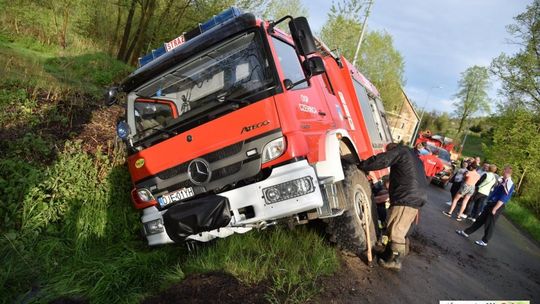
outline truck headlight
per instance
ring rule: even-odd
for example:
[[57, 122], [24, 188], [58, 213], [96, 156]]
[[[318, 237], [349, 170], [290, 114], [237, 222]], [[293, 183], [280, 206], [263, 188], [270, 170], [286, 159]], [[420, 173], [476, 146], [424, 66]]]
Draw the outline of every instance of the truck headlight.
[[271, 204], [301, 196], [310, 193], [314, 191], [315, 189], [312, 178], [310, 176], [306, 176], [298, 179], [293, 180], [276, 185], [272, 186], [262, 189], [265, 201], [269, 204]]
[[155, 220], [154, 220], [144, 223], [145, 234], [148, 235], [156, 234], [160, 233], [164, 231], [164, 227], [163, 224], [162, 219], [157, 219]]
[[286, 146], [286, 142], [285, 137], [281, 137], [268, 142], [264, 147], [262, 153], [262, 163], [265, 163], [275, 159], [283, 154], [285, 151]]
[[147, 189], [143, 188], [137, 190], [137, 195], [139, 199], [143, 202], [149, 202], [154, 200], [155, 199], [151, 192]]

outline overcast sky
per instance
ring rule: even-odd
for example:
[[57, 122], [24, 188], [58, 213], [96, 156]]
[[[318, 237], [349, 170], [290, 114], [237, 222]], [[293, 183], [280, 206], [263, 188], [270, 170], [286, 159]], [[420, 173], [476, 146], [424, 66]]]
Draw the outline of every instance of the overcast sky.
[[[452, 100], [457, 90], [457, 84], [461, 72], [473, 65], [489, 65], [492, 59], [502, 52], [511, 53], [516, 51], [515, 47], [507, 42], [510, 37], [506, 31], [505, 25], [513, 23], [513, 17], [522, 12], [531, 1], [523, 0], [374, 0], [368, 23], [368, 30], [385, 30], [393, 36], [395, 46], [405, 58], [406, 94], [421, 107], [425, 104], [427, 110], [453, 111]], [[302, 0], [309, 11], [309, 20], [314, 32], [318, 32], [326, 20], [332, 0]], [[491, 97], [495, 99], [497, 83], [490, 91]], [[429, 89], [436, 86], [442, 86], [442, 89]]]

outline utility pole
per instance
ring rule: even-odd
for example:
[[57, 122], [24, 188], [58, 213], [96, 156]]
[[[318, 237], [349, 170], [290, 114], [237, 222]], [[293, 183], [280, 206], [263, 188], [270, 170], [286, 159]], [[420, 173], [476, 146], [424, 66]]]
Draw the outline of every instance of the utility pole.
[[368, 3], [368, 8], [367, 6], [366, 12], [359, 39], [357, 45], [354, 57], [352, 64], [354, 67], [356, 64], [360, 48], [363, 38], [367, 25], [367, 23], [371, 8], [374, 2], [374, 0], [370, 0]]
[[422, 112], [418, 122], [414, 130], [413, 136], [411, 138], [411, 146], [415, 147], [415, 142], [419, 132], [420, 126], [422, 122], [425, 111], [425, 108], [429, 100], [429, 98], [434, 88], [435, 89], [440, 89], [443, 87], [439, 85], [435, 86], [433, 86], [431, 87], [426, 95], [426, 98], [423, 104], [422, 108]]

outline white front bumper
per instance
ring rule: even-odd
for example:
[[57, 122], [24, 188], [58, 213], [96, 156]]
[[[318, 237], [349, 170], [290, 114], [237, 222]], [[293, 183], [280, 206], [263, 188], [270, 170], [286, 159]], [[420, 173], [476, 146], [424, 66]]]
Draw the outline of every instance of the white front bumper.
[[[249, 230], [258, 223], [269, 222], [321, 207], [323, 202], [316, 174], [314, 168], [310, 166], [306, 160], [296, 162], [278, 167], [273, 169], [271, 175], [263, 181], [218, 194], [228, 198], [232, 215], [232, 219], [228, 226], [218, 229], [190, 236], [187, 238], [199, 241], [208, 241], [216, 237], [225, 237], [235, 233], [243, 233]], [[264, 198], [262, 189], [279, 184], [307, 176], [311, 177], [313, 182], [314, 191], [305, 195], [271, 204], [267, 204]], [[150, 221], [163, 218], [162, 216], [167, 210], [160, 211], [155, 207], [150, 207], [143, 210], [143, 214], [141, 219], [143, 224]], [[149, 246], [169, 243], [173, 243], [165, 231], [157, 234], [147, 235]], [[239, 213], [239, 209], [252, 207], [254, 212], [254, 217], [246, 219], [245, 215]]]

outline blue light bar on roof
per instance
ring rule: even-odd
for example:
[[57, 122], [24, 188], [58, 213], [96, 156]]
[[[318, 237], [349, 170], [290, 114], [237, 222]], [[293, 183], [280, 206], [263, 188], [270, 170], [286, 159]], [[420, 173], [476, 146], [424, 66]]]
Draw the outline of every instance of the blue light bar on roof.
[[215, 27], [216, 26], [236, 17], [242, 14], [242, 11], [238, 8], [234, 7], [230, 7], [217, 15], [213, 16], [212, 18], [205, 22], [199, 25], [199, 27], [201, 31], [201, 33], [203, 33]]
[[139, 57], [139, 68], [145, 65], [164, 54], [172, 50], [186, 41], [199, 35], [227, 21], [235, 18], [241, 15], [242, 11], [238, 8], [235, 7], [231, 7], [212, 17], [212, 18], [201, 24], [196, 28], [178, 37], [158, 48], [154, 50], [150, 53], [142, 57]]

